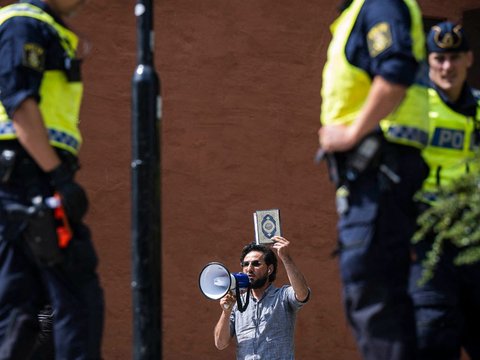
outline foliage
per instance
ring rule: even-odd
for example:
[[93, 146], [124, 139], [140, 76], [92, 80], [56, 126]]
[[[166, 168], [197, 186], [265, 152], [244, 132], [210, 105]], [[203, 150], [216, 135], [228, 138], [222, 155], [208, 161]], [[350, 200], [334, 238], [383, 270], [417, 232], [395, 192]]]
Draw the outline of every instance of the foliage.
[[[432, 248], [423, 263], [424, 271], [420, 283], [423, 284], [433, 277], [435, 268], [442, 254], [446, 241], [459, 248], [459, 253], [454, 260], [455, 265], [466, 265], [480, 261], [480, 173], [469, 173], [458, 179], [449, 186], [441, 189], [432, 205], [418, 217], [418, 223], [419, 227], [413, 237], [413, 243], [417, 243], [427, 238], [430, 234], [434, 235]], [[417, 195], [417, 199], [426, 196], [421, 191]]]

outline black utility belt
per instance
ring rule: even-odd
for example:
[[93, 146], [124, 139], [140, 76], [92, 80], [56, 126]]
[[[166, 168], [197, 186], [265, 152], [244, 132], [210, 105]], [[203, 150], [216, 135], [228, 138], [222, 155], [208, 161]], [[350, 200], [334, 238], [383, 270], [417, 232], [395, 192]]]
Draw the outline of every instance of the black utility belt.
[[385, 141], [383, 134], [377, 132], [366, 136], [353, 150], [345, 152], [330, 154], [327, 158], [329, 166], [331, 180], [338, 186], [346, 182], [353, 182], [362, 174], [368, 170], [378, 168], [380, 161], [380, 157]]
[[[30, 181], [35, 180], [45, 179], [47, 175], [42, 170], [28, 153], [15, 141], [0, 141], [0, 184], [5, 184], [20, 183], [26, 180]], [[73, 173], [78, 170], [79, 166], [77, 157], [65, 150], [56, 148], [54, 148], [61, 159]]]

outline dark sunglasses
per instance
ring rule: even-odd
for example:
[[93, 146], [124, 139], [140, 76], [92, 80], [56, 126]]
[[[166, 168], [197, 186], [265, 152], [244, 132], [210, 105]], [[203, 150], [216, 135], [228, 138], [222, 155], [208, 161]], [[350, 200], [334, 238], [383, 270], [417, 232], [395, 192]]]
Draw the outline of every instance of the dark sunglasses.
[[262, 263], [260, 261], [256, 260], [252, 261], [242, 261], [241, 264], [242, 267], [247, 267], [251, 264], [254, 267], [258, 267], [262, 265]]

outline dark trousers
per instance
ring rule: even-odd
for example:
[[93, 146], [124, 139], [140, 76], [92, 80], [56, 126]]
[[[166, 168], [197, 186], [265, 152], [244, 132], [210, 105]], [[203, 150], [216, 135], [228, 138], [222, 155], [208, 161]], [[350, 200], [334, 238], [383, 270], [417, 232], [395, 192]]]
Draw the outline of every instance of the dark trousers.
[[460, 350], [462, 345], [472, 360], [480, 360], [480, 263], [458, 266], [453, 263], [454, 258], [458, 255], [458, 249], [449, 243], [445, 245], [441, 259], [434, 272], [434, 277], [422, 286], [417, 285], [422, 276], [422, 263], [431, 247], [431, 239], [427, 239], [415, 245], [416, 260], [412, 266], [410, 282], [410, 290], [415, 308], [419, 353], [419, 360], [455, 360], [460, 359]]
[[37, 315], [46, 303], [51, 305], [55, 314], [53, 333], [56, 358], [72, 360], [94, 360], [101, 358], [100, 352], [103, 327], [103, 313], [104, 305], [103, 294], [96, 271], [97, 259], [92, 243], [89, 228], [82, 223], [71, 224], [74, 235], [68, 247], [62, 250], [63, 262], [54, 266], [41, 266], [35, 262], [22, 236], [27, 221], [21, 219], [9, 220], [5, 209], [8, 204], [29, 204], [33, 189], [46, 196], [51, 191], [46, 183], [32, 184], [27, 188], [19, 181], [12, 185], [0, 185], [0, 359], [28, 359], [36, 342], [36, 338], [39, 329]]
[[388, 144], [383, 152], [394, 151], [395, 173], [401, 177], [401, 183], [395, 184], [374, 167], [367, 170], [354, 182], [350, 185], [349, 208], [348, 212], [340, 216], [338, 224], [340, 255], [340, 266], [346, 315], [351, 326], [364, 359], [371, 360], [415, 360], [416, 345], [414, 315], [412, 302], [408, 294], [408, 278], [410, 262], [410, 240], [415, 228], [416, 212], [413, 195], [420, 187], [428, 169], [417, 150], [403, 146]]

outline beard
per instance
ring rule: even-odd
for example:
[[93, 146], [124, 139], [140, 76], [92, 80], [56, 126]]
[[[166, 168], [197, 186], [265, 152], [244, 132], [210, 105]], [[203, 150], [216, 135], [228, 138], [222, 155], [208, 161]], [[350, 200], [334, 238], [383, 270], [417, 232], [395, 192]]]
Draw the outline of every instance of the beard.
[[264, 276], [263, 278], [257, 279], [251, 282], [250, 284], [252, 289], [257, 289], [263, 287], [266, 283], [268, 279], [268, 276]]

